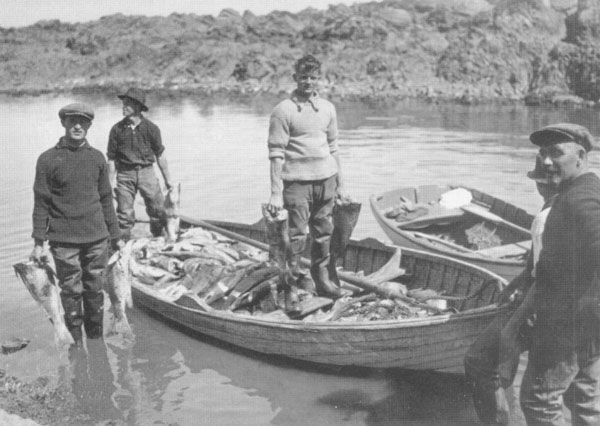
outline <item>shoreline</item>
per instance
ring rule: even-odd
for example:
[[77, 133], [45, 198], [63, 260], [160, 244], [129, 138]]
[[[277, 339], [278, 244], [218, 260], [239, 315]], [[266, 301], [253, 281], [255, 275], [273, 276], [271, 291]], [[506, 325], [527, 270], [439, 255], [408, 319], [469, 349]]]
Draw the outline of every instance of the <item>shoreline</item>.
[[[522, 97], [512, 96], [487, 96], [481, 93], [485, 89], [479, 89], [475, 86], [471, 89], [435, 88], [435, 86], [406, 87], [401, 90], [374, 92], [365, 89], [363, 84], [348, 85], [341, 90], [334, 87], [326, 87], [319, 90], [320, 95], [334, 102], [357, 102], [376, 105], [393, 104], [409, 100], [450, 105], [506, 105], [535, 106], [559, 108], [564, 107], [594, 109], [600, 108], [600, 102], [588, 101], [573, 95], [563, 95], [545, 98], [526, 96]], [[221, 99], [237, 102], [250, 101], [254, 99], [280, 99], [289, 95], [291, 87], [282, 87], [275, 90], [266, 90], [259, 86], [251, 85], [225, 84], [217, 86], [212, 85], [169, 86], [145, 85], [124, 82], [113, 84], [47, 88], [41, 87], [32, 87], [17, 89], [0, 89], [0, 95], [13, 98], [36, 97], [50, 95], [96, 95], [111, 96], [116, 95], [129, 86], [142, 87], [147, 93], [160, 99], [191, 96], [206, 99]]]

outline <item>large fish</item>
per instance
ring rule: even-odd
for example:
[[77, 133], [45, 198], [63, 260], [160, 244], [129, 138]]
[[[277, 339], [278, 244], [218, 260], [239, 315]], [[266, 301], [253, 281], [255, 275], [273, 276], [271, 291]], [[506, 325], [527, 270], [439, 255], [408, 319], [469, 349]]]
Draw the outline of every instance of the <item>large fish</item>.
[[35, 301], [46, 311], [54, 327], [55, 335], [55, 341], [57, 345], [71, 344], [75, 343], [65, 324], [64, 317], [64, 311], [61, 301], [58, 287], [56, 284], [54, 272], [48, 264], [39, 264], [33, 261], [29, 261], [24, 263], [18, 263], [13, 266], [16, 274], [23, 282]]
[[166, 240], [169, 242], [177, 241], [180, 229], [180, 219], [179, 215], [180, 201], [180, 193], [181, 185], [179, 182], [169, 189], [165, 197], [164, 204], [165, 224], [164, 224], [166, 235]]
[[330, 279], [336, 284], [340, 284], [336, 268], [337, 260], [344, 256], [346, 248], [353, 230], [357, 223], [361, 208], [361, 204], [356, 202], [349, 201], [347, 202], [336, 203], [333, 209], [332, 218], [334, 229], [331, 237], [330, 246], [330, 258], [328, 266], [329, 274]]
[[132, 270], [131, 267], [133, 242], [130, 239], [120, 250], [115, 252], [111, 257], [108, 262], [105, 273], [106, 279], [105, 284], [113, 309], [114, 319], [108, 334], [121, 334], [127, 337], [132, 337], [133, 334], [125, 311], [126, 307], [132, 308], [133, 304], [131, 293]]

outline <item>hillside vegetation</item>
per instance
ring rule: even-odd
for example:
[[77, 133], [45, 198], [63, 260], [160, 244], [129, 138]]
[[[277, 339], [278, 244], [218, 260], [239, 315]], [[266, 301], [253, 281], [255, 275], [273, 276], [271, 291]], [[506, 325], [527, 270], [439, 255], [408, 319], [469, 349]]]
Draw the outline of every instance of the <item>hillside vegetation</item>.
[[326, 10], [307, 9], [295, 14], [278, 11], [262, 16], [225, 9], [217, 16], [186, 14], [175, 14], [165, 17], [111, 15], [92, 22], [73, 24], [46, 20], [24, 28], [0, 28], [0, 91], [13, 94], [87, 90], [118, 91], [129, 85], [157, 90], [191, 92], [211, 95], [217, 93], [240, 94], [277, 93], [291, 89], [292, 62], [304, 53], [312, 53], [324, 62], [323, 92], [344, 98], [373, 99], [412, 97], [455, 100], [466, 103], [496, 100], [525, 100], [529, 103], [561, 102], [596, 103], [600, 97], [600, 0], [387, 0], [378, 2], [331, 6]]

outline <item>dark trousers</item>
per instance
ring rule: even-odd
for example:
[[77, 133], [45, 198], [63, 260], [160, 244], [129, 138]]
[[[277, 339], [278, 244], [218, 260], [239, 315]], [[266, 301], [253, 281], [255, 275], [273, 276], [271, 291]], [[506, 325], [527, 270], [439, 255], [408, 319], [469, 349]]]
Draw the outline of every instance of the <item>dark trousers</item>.
[[494, 319], [471, 346], [464, 358], [465, 374], [473, 389], [473, 399], [476, 411], [481, 421], [487, 424], [505, 424], [496, 421], [496, 409], [495, 390], [502, 388], [506, 388], [512, 385], [519, 365], [520, 353], [526, 351], [529, 345], [530, 333], [530, 327], [527, 323], [522, 326], [518, 341], [514, 342], [517, 346], [514, 357], [504, 361], [500, 367], [500, 335], [502, 330], [514, 313], [515, 307], [511, 307], [500, 311]]
[[529, 353], [528, 363], [521, 386], [520, 403], [528, 425], [564, 425], [562, 402], [571, 410], [571, 425], [582, 426], [600, 425], [600, 355], [595, 351], [570, 349], [568, 344], [563, 345], [560, 341], [572, 339], [573, 330], [545, 326], [551, 330], [534, 329], [533, 343]]
[[292, 256], [300, 256], [305, 248], [308, 229], [312, 237], [311, 260], [311, 265], [327, 265], [329, 258], [329, 252], [331, 236], [333, 231], [332, 214], [337, 188], [337, 174], [324, 180], [308, 181], [284, 181], [283, 199], [284, 207], [289, 212], [290, 244]]
[[129, 239], [131, 230], [135, 223], [135, 217], [134, 204], [136, 193], [139, 191], [144, 201], [146, 208], [146, 212], [150, 220], [150, 230], [154, 236], [160, 235], [162, 230], [162, 225], [164, 213], [164, 198], [160, 188], [159, 181], [152, 166], [130, 169], [118, 168], [117, 175], [117, 185], [115, 191], [117, 199], [117, 216], [122, 234], [125, 239]]
[[102, 330], [104, 272], [108, 258], [108, 240], [104, 239], [96, 242], [85, 244], [70, 244], [55, 242], [50, 242], [50, 248], [54, 259], [57, 276], [61, 290], [61, 299], [65, 313], [65, 321], [68, 328], [76, 340], [80, 337], [82, 322], [88, 335], [95, 335]]

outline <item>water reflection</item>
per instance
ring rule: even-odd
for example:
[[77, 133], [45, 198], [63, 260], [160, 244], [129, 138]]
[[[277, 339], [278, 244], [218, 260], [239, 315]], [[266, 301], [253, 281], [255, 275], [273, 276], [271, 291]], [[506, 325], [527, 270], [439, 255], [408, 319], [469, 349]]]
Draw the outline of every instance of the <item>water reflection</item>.
[[402, 371], [384, 371], [347, 368], [333, 369], [275, 357], [270, 357], [243, 350], [182, 329], [172, 323], [167, 325], [153, 314], [135, 310], [131, 313], [137, 340], [133, 346], [124, 345], [118, 338], [108, 337], [105, 343], [88, 350], [87, 357], [78, 353], [82, 359], [74, 359], [79, 385], [73, 389], [82, 404], [95, 405], [88, 413], [96, 415], [95, 420], [122, 419], [131, 425], [166, 424], [193, 425], [197, 424], [292, 425], [337, 425], [342, 423], [350, 425], [431, 424], [465, 425], [474, 423], [474, 416], [462, 378], [448, 375]]

